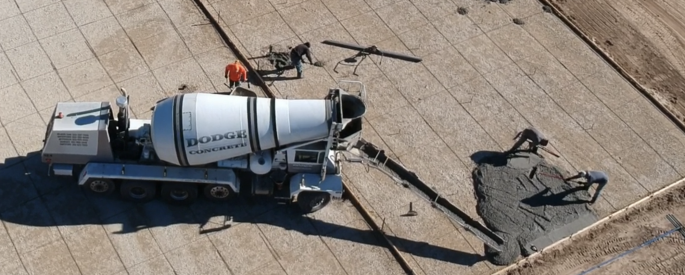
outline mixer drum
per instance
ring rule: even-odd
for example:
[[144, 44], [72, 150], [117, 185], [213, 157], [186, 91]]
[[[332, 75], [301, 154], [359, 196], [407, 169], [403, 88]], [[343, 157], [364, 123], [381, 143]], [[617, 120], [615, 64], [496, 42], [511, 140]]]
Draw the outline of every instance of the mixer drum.
[[278, 99], [221, 95], [204, 93], [176, 95], [159, 102], [154, 109], [151, 121], [151, 137], [157, 155], [163, 161], [181, 166], [190, 166], [201, 165], [294, 143], [310, 141], [327, 137], [332, 123], [333, 107], [330, 100], [304, 99]]

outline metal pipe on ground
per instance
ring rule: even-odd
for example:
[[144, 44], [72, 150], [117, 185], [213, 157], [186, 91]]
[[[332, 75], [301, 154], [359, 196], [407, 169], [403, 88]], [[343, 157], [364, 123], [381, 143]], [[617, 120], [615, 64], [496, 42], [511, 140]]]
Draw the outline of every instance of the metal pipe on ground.
[[[407, 274], [413, 275], [415, 273], [409, 264], [404, 258], [397, 247], [392, 242], [373, 218], [368, 210], [361, 204], [356, 195], [348, 186], [344, 181], [343, 183], [345, 192], [348, 198], [355, 208], [362, 216], [379, 238], [384, 242], [386, 247], [391, 253], [399, 264]], [[236, 56], [248, 69], [252, 75], [250, 79], [256, 80], [257, 84], [263, 90], [267, 97], [271, 98], [275, 98], [276, 94], [271, 91], [269, 87], [264, 81], [256, 72], [249, 62], [249, 61], [240, 51], [220, 26], [217, 21], [209, 11], [201, 0], [193, 0], [194, 2], [210, 22], [210, 23], [219, 34], [224, 42], [233, 52]]]

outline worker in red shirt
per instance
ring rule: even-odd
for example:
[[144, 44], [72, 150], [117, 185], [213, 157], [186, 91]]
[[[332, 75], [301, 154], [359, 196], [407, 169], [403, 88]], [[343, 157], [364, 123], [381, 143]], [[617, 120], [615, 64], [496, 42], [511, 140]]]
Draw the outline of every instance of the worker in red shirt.
[[235, 62], [227, 65], [225, 69], [225, 77], [229, 83], [229, 88], [232, 89], [241, 85], [241, 81], [247, 81], [247, 69], [243, 66], [239, 60], [236, 60]]

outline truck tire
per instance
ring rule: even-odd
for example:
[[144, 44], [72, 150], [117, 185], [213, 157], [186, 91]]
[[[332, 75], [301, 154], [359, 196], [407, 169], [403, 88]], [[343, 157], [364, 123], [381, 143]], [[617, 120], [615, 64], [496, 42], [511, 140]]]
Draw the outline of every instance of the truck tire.
[[197, 186], [193, 184], [183, 183], [175, 183], [163, 183], [161, 189], [161, 195], [162, 199], [168, 203], [178, 205], [188, 205], [193, 203], [197, 199], [198, 195], [198, 190]]
[[156, 185], [154, 182], [140, 181], [123, 181], [120, 187], [120, 194], [123, 199], [130, 201], [141, 203], [150, 201], [154, 199], [156, 194]]
[[230, 186], [226, 185], [213, 184], [209, 184], [203, 187], [203, 192], [204, 196], [209, 200], [214, 201], [226, 201], [232, 198], [234, 193]]
[[299, 194], [297, 200], [298, 205], [302, 211], [306, 214], [313, 213], [322, 209], [331, 201], [331, 195], [326, 192], [322, 192], [304, 191]]
[[107, 196], [113, 193], [116, 188], [115, 182], [109, 179], [97, 178], [90, 178], [83, 186], [92, 193], [101, 196]]

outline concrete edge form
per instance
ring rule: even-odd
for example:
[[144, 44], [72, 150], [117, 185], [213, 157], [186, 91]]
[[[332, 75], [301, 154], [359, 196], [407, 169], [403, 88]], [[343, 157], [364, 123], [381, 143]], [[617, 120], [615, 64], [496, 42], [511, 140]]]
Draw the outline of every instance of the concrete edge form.
[[620, 209], [609, 215], [575, 233], [552, 244], [529, 256], [518, 261], [518, 262], [508, 266], [492, 274], [495, 275], [503, 275], [507, 272], [541, 256], [547, 251], [560, 245], [564, 244], [577, 238], [584, 233], [588, 232], [596, 227], [624, 214], [628, 210], [646, 202], [657, 196], [670, 190], [685, 182], [685, 178], [683, 178], [658, 190], [647, 196], [621, 209]]

